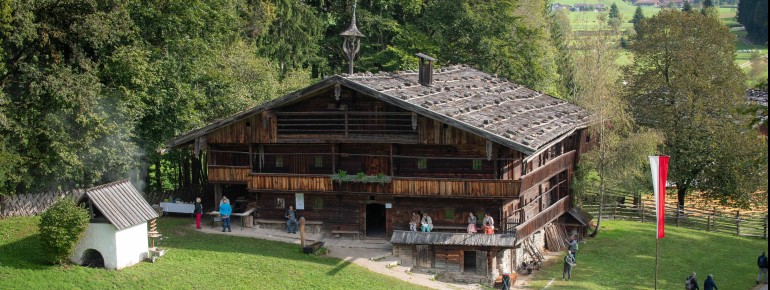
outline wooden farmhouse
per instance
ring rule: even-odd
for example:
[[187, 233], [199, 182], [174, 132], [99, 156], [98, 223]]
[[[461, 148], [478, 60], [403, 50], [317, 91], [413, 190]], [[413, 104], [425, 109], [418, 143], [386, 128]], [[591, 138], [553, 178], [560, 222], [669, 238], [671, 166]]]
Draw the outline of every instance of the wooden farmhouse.
[[[430, 258], [419, 262], [429, 267], [438, 263], [438, 252], [450, 251], [459, 272], [463, 270], [463, 247], [489, 252], [506, 247], [511, 249], [571, 209], [570, 182], [579, 155], [590, 147], [591, 139], [587, 132], [588, 116], [580, 107], [463, 65], [432, 69], [432, 59], [422, 58], [420, 71], [343, 74], [327, 78], [311, 86], [205, 126], [169, 141], [168, 147], [205, 151], [208, 181], [214, 191], [205, 193], [207, 207], [213, 207], [222, 196], [256, 202], [255, 218], [258, 223], [283, 224], [287, 206], [295, 206], [301, 215], [327, 233], [357, 233], [363, 238], [394, 238], [394, 248], [401, 242], [416, 251], [419, 243]], [[497, 238], [452, 245], [442, 250], [438, 239], [408, 237], [409, 222], [412, 211], [428, 212], [433, 220], [434, 232], [423, 235], [445, 235], [452, 231], [464, 232], [468, 213], [474, 212], [480, 222], [486, 212], [495, 219]], [[512, 261], [504, 263], [511, 270]]]

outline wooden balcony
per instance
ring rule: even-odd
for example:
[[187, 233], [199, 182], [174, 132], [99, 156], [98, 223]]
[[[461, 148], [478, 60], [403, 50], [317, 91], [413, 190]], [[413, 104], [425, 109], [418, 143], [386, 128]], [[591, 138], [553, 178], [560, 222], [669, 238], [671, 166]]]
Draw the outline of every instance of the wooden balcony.
[[554, 220], [569, 210], [570, 206], [570, 196], [565, 196], [535, 216], [527, 220], [515, 227], [516, 241], [518, 243], [533, 233]]
[[571, 167], [573, 164], [576, 152], [574, 150], [565, 153], [549, 161], [544, 165], [539, 167], [531, 172], [528, 173], [521, 178], [521, 189], [523, 193], [537, 184], [542, 181], [548, 180], [551, 177]]
[[513, 198], [517, 197], [519, 182], [506, 180], [466, 179], [409, 178], [405, 177], [393, 177], [390, 183], [359, 183], [351, 182], [337, 183], [332, 181], [329, 175], [299, 175], [277, 174], [257, 174], [249, 172], [249, 168], [216, 166], [209, 166], [208, 172], [209, 182], [232, 183], [246, 183], [251, 191], [268, 191], [338, 193], [387, 194], [385, 195], [420, 197], [445, 197], [449, 198], [460, 197], [487, 198]]

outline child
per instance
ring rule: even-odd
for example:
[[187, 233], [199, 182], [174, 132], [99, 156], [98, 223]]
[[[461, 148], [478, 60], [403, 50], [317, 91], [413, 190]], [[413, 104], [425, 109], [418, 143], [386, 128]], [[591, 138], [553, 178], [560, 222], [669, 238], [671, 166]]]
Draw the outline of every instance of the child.
[[196, 197], [194, 205], [194, 212], [196, 220], [196, 227], [197, 229], [201, 229], [201, 222], [202, 210], [202, 206], [200, 197]]

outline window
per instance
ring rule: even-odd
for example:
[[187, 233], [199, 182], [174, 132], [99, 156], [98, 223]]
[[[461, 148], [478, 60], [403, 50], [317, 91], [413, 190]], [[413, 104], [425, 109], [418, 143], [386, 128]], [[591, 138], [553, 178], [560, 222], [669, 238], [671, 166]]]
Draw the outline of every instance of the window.
[[285, 199], [283, 198], [276, 198], [276, 204], [275, 202], [276, 207], [281, 209], [285, 208]]
[[284, 161], [283, 157], [279, 156], [278, 155], [275, 159], [275, 167], [280, 168], [282, 168], [284, 165]]
[[444, 211], [444, 216], [445, 220], [454, 220], [455, 218], [455, 209], [451, 208], [446, 208]]
[[319, 168], [323, 167], [323, 156], [315, 156], [315, 158], [314, 167]]
[[323, 209], [323, 199], [319, 197], [316, 197], [314, 200], [314, 209]]
[[472, 159], [472, 169], [475, 170], [481, 170], [482, 168], [482, 160], [478, 159], [474, 159], [473, 161]]
[[417, 168], [420, 169], [426, 169], [427, 167], [427, 158], [419, 158], [417, 161]]

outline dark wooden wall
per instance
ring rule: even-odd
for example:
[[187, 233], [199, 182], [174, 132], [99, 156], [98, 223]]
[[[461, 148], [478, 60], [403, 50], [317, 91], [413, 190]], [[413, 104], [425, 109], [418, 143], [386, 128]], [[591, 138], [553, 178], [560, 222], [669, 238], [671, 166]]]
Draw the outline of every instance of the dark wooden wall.
[[212, 132], [207, 135], [207, 143], [212, 144], [220, 143], [227, 144], [269, 143], [276, 143], [277, 137], [275, 118], [268, 110], [248, 117], [244, 119], [218, 129]]

